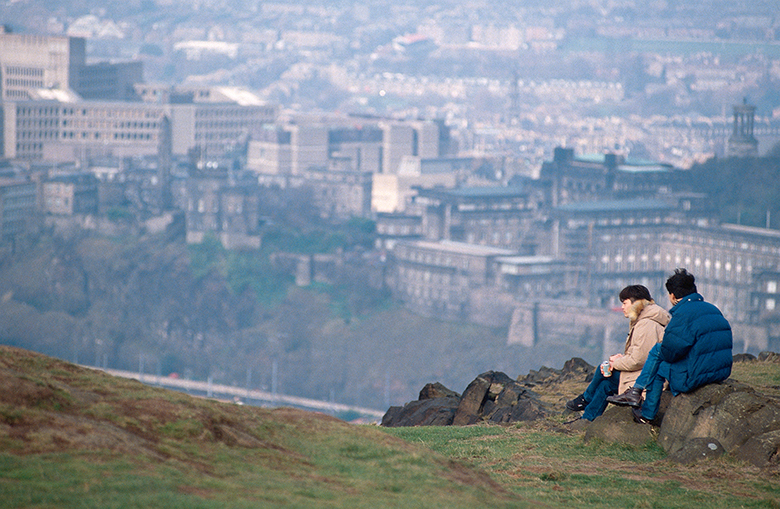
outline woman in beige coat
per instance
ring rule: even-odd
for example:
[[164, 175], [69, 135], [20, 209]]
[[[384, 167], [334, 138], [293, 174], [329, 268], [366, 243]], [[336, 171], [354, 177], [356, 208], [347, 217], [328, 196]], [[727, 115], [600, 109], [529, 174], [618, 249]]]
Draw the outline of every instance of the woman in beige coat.
[[632, 385], [640, 373], [651, 348], [663, 339], [664, 329], [670, 319], [669, 313], [658, 305], [651, 299], [639, 299], [632, 302], [626, 298], [622, 303], [624, 315], [630, 320], [630, 327], [626, 342], [624, 354], [616, 354], [609, 358], [611, 370], [620, 372], [618, 393], [622, 393]]
[[603, 413], [607, 405], [606, 397], [621, 393], [633, 384], [639, 375], [651, 348], [663, 338], [664, 328], [670, 319], [668, 312], [654, 303], [647, 288], [641, 285], [632, 285], [622, 289], [619, 295], [624, 315], [629, 319], [629, 331], [626, 341], [624, 353], [614, 355], [609, 358], [610, 371], [606, 377], [598, 368], [591, 382], [585, 392], [576, 398], [566, 403], [566, 409], [573, 411], [585, 410], [581, 418], [591, 421]]

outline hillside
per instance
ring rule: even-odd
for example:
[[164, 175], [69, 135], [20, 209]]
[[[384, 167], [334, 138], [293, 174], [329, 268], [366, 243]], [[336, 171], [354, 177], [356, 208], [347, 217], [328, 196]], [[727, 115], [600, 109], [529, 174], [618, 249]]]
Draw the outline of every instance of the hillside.
[[[189, 508], [328, 507], [451, 507], [455, 508], [594, 507], [779, 507], [780, 485], [777, 472], [759, 470], [725, 457], [692, 466], [669, 463], [655, 443], [638, 448], [584, 441], [581, 433], [562, 426], [563, 415], [533, 424], [506, 426], [429, 427], [385, 429], [373, 426], [352, 425], [325, 415], [289, 409], [262, 409], [197, 398], [114, 377], [25, 350], [0, 345], [0, 508], [120, 508], [185, 507]], [[779, 364], [743, 362], [735, 365], [735, 377], [776, 392], [780, 382]], [[559, 401], [582, 387], [555, 384], [545, 388], [547, 401]]]
[[[489, 497], [501, 507], [509, 507], [502, 488], [485, 474], [371, 427], [354, 426], [325, 415], [289, 409], [266, 410], [201, 399], [116, 378], [24, 350], [0, 346], [0, 493], [0, 507], [220, 507], [266, 507], [289, 504], [298, 507], [365, 507], [369, 501], [382, 500], [385, 507], [406, 507], [435, 500], [448, 506], [475, 507]], [[399, 470], [414, 477], [414, 484], [397, 489]]]

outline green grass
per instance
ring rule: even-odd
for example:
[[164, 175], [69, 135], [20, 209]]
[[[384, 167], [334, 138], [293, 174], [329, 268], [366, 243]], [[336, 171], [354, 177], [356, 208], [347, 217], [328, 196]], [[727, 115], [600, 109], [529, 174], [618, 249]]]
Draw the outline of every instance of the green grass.
[[[638, 448], [595, 441], [584, 442], [583, 433], [566, 430], [560, 423], [562, 416], [531, 424], [496, 426], [385, 428], [353, 425], [321, 414], [290, 409], [267, 409], [216, 402], [115, 378], [40, 355], [0, 346], [0, 485], [0, 509], [139, 508], [385, 508], [535, 508], [604, 507], [673, 508], [704, 507], [708, 509], [780, 507], [780, 473], [760, 470], [726, 457], [691, 466], [671, 464], [655, 441]], [[778, 371], [776, 365], [740, 363], [737, 373], [768, 385]]]
[[780, 507], [780, 485], [776, 476], [768, 475], [760, 479], [755, 477], [756, 472], [727, 458], [692, 467], [678, 465], [663, 461], [666, 453], [655, 443], [637, 447], [593, 441], [585, 443], [580, 434], [552, 433], [537, 425], [528, 424], [508, 427], [480, 426], [461, 428], [437, 427], [391, 428], [386, 432], [414, 443], [423, 444], [435, 451], [475, 468], [489, 472], [494, 479], [521, 499], [538, 501], [544, 507], [599, 507], [680, 508], [703, 506], [708, 508], [759, 507]]

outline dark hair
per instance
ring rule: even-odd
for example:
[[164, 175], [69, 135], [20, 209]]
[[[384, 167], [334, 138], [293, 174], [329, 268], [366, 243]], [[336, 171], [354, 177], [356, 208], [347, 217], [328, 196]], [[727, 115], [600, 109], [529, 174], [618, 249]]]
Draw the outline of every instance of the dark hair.
[[686, 296], [697, 292], [697, 288], [695, 284], [695, 277], [684, 268], [675, 269], [674, 274], [668, 278], [665, 285], [668, 292], [673, 295], [678, 299], [681, 299]]
[[628, 299], [634, 302], [638, 300], [645, 300], [652, 301], [651, 295], [649, 291], [645, 286], [641, 285], [630, 285], [621, 290], [619, 294], [619, 298], [621, 302]]

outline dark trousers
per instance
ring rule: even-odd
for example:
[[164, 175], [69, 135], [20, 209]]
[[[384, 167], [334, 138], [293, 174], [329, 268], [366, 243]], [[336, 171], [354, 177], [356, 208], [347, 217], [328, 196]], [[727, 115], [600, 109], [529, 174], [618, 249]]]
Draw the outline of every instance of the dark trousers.
[[642, 405], [641, 410], [642, 416], [650, 420], [654, 419], [659, 409], [661, 396], [666, 379], [658, 371], [668, 372], [668, 369], [663, 369], [663, 364], [668, 364], [663, 361], [661, 357], [661, 343], [657, 343], [650, 351], [641, 373], [634, 385], [635, 389], [646, 389], [645, 399]]
[[583, 394], [584, 399], [588, 402], [581, 418], [592, 421], [603, 413], [607, 406], [606, 397], [617, 394], [619, 387], [620, 371], [613, 370], [612, 375], [608, 377], [603, 376], [600, 368], [597, 368], [595, 373], [593, 379]]

